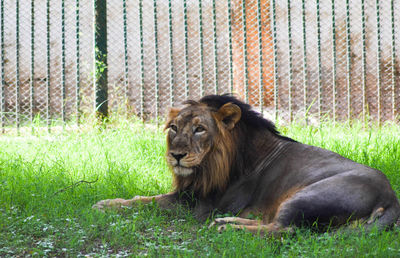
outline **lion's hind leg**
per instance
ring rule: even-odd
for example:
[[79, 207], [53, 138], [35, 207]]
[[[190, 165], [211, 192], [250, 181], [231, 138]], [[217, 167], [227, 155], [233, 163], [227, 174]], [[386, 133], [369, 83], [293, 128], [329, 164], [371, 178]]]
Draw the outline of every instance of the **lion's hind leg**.
[[376, 186], [370, 182], [368, 177], [361, 177], [355, 174], [349, 172], [322, 180], [306, 187], [294, 195], [289, 199], [281, 203], [278, 209], [274, 220], [278, 222], [282, 225], [308, 226], [323, 231], [333, 228], [349, 225], [355, 221], [366, 222], [364, 225], [367, 230], [375, 226], [380, 230], [389, 228], [393, 226], [400, 215], [400, 208], [395, 195], [390, 191], [378, 191], [379, 187], [383, 188], [384, 186]]

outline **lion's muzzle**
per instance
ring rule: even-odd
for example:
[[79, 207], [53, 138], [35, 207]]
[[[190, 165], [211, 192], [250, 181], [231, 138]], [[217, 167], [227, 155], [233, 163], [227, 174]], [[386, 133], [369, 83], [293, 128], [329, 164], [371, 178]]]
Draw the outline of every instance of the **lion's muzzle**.
[[168, 163], [172, 166], [173, 170], [176, 175], [185, 177], [193, 173], [193, 170], [190, 165], [190, 162], [186, 162], [189, 157], [190, 156], [186, 154], [188, 153], [169, 152], [169, 154], [167, 158]]

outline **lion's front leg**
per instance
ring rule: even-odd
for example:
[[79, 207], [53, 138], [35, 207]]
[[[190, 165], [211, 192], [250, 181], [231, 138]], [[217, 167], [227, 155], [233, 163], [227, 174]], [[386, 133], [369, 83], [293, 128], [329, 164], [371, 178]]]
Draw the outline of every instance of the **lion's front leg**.
[[293, 229], [289, 227], [284, 227], [278, 223], [263, 224], [263, 222], [259, 220], [248, 219], [237, 217], [226, 217], [222, 218], [217, 218], [210, 224], [209, 228], [216, 226], [218, 231], [221, 232], [225, 230], [229, 227], [239, 230], [246, 230], [254, 234], [266, 235], [277, 236], [281, 235], [283, 233], [292, 233]]
[[125, 207], [131, 207], [136, 204], [141, 203], [146, 204], [154, 202], [158, 204], [160, 208], [168, 209], [172, 207], [177, 201], [177, 193], [167, 193], [169, 194], [164, 194], [153, 196], [136, 196], [131, 199], [123, 199], [119, 198], [102, 200], [93, 205], [92, 208], [102, 211], [112, 209], [119, 210]]
[[132, 206], [134, 198], [129, 200], [121, 199], [122, 198], [118, 198], [114, 199], [110, 199], [102, 200], [93, 205], [92, 208], [95, 209], [102, 211], [112, 209], [118, 210], [124, 207], [127, 207]]
[[252, 219], [248, 219], [239, 217], [225, 217], [221, 218], [216, 218], [209, 226], [209, 228], [213, 227], [217, 225], [234, 224], [241, 225], [254, 226], [262, 224], [262, 221]]

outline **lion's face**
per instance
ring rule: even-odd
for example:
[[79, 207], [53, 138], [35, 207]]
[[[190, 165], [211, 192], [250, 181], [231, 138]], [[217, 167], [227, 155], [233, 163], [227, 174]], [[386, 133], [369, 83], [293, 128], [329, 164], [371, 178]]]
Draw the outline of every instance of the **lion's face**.
[[167, 155], [167, 161], [172, 167], [175, 174], [181, 176], [187, 176], [193, 173], [193, 168], [200, 165], [204, 158], [209, 152], [213, 143], [213, 137], [217, 132], [217, 125], [210, 111], [204, 106], [191, 106], [181, 110], [170, 122], [167, 140], [169, 148]]
[[233, 104], [228, 103], [222, 107], [217, 111], [211, 109], [205, 104], [198, 103], [182, 109], [171, 109], [166, 127], [168, 128], [167, 143], [168, 147], [166, 157], [169, 164], [172, 168], [175, 175], [185, 177], [191, 175], [196, 167], [200, 166], [207, 156], [211, 155], [219, 135], [225, 130], [231, 130], [240, 118], [240, 108]]

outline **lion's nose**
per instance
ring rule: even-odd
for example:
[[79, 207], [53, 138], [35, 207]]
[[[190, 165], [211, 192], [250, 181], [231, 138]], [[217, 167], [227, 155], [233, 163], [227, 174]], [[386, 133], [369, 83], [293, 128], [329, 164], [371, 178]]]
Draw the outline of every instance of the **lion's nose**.
[[176, 153], [172, 153], [171, 151], [171, 155], [177, 160], [178, 164], [180, 160], [188, 154], [186, 153], [182, 153], [184, 154], [178, 153], [180, 154]]

